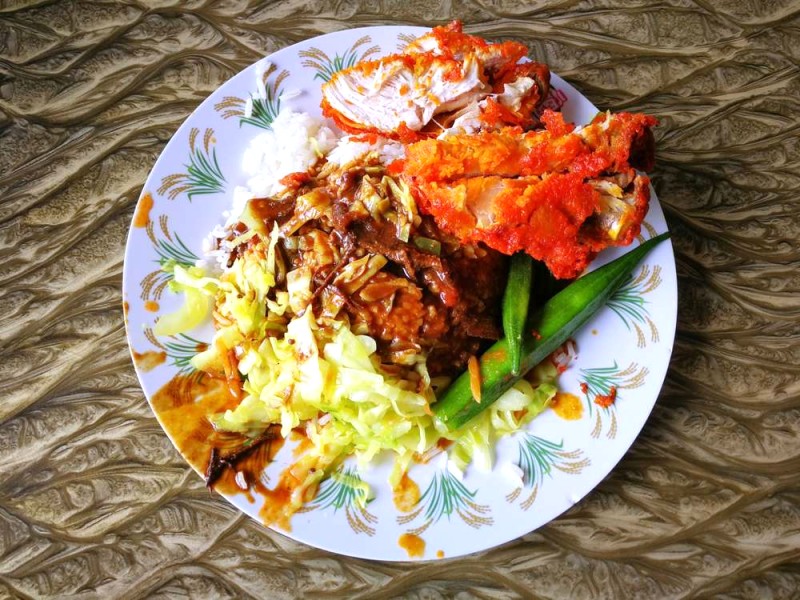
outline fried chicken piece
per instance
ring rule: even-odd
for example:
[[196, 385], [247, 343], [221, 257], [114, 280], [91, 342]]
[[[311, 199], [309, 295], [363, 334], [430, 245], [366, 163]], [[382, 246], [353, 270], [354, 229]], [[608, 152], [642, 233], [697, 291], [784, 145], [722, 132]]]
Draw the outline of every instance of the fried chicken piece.
[[432, 54], [438, 56], [443, 56], [457, 60], [462, 60], [469, 55], [475, 55], [483, 65], [487, 76], [493, 79], [497, 79], [506, 71], [513, 68], [521, 59], [527, 55], [527, 48], [523, 44], [511, 41], [496, 43], [491, 43], [479, 37], [464, 33], [461, 23], [456, 20], [447, 25], [433, 28], [430, 32], [421, 36], [409, 44], [404, 50], [404, 54]]
[[341, 129], [352, 134], [372, 133], [395, 139], [411, 141], [437, 135], [454, 123], [462, 130], [512, 125], [529, 126], [535, 122], [534, 111], [549, 91], [549, 71], [545, 65], [531, 62], [517, 63], [527, 52], [525, 46], [516, 42], [489, 43], [482, 39], [462, 33], [460, 22], [454, 22], [447, 26], [435, 28], [410, 44], [402, 54], [395, 54], [376, 60], [362, 62], [336, 73], [322, 88], [322, 110], [324, 115], [333, 119]]
[[580, 274], [601, 250], [612, 245], [628, 245], [638, 234], [649, 204], [649, 179], [634, 168], [653, 168], [652, 116], [626, 113], [600, 115], [588, 126], [577, 129], [564, 122], [560, 114], [547, 110], [543, 117], [547, 130], [526, 133], [513, 129], [469, 135], [454, 135], [438, 140], [425, 140], [409, 146], [401, 172], [414, 192], [421, 211], [433, 216], [438, 226], [465, 242], [482, 242], [506, 255], [522, 250], [545, 263], [557, 278], [573, 278]]
[[489, 93], [491, 88], [483, 81], [480, 62], [472, 54], [461, 61], [429, 54], [393, 55], [374, 61], [363, 62], [337, 73], [322, 87], [323, 97], [322, 106], [323, 114], [333, 119], [340, 128], [349, 133], [374, 133], [393, 138], [411, 138], [439, 113], [459, 109]]
[[427, 52], [460, 60], [470, 54], [475, 54], [483, 65], [487, 81], [492, 85], [491, 95], [470, 104], [458, 112], [440, 117], [436, 120], [442, 128], [470, 132], [495, 129], [503, 126], [516, 125], [527, 128], [535, 123], [534, 111], [549, 93], [550, 72], [546, 65], [526, 60], [527, 48], [518, 42], [489, 43], [481, 38], [463, 33], [460, 22], [455, 21], [446, 26], [434, 28], [431, 32], [422, 36], [407, 46], [404, 53], [423, 53]]

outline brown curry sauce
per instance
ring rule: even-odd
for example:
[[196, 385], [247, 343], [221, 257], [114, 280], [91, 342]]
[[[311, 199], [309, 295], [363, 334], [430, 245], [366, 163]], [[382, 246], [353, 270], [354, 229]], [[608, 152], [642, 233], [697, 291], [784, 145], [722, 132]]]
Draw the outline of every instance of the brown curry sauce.
[[[208, 480], [209, 463], [213, 452], [220, 447], [220, 439], [208, 417], [235, 407], [238, 402], [233, 396], [225, 380], [195, 375], [177, 375], [153, 395], [151, 403], [159, 421], [178, 449], [194, 469]], [[265, 470], [286, 442], [278, 433], [279, 428], [272, 428], [273, 435], [267, 437], [250, 452], [243, 453], [232, 466], [219, 469], [209, 487], [224, 495], [243, 494], [253, 504], [258, 496], [264, 503], [259, 513], [264, 524], [277, 526], [287, 531], [291, 530], [290, 521], [293, 511], [289, 509], [293, 501], [308, 502], [316, 495], [316, 487], [300, 488], [308, 473], [317, 468], [316, 461], [303, 457], [284, 469], [273, 486], [269, 488]], [[299, 436], [299, 443], [295, 450], [295, 455], [302, 455], [310, 442], [303, 436]], [[248, 441], [245, 437], [231, 434], [230, 442], [238, 442], [239, 447]]]

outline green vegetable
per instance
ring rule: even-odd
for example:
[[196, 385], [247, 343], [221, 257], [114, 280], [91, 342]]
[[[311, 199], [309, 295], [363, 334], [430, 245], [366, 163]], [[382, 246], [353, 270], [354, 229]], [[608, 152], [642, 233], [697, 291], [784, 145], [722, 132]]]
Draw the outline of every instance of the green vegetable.
[[[257, 439], [271, 423], [280, 425], [283, 437], [301, 426], [313, 446], [303, 457], [315, 464], [303, 477], [289, 502], [296, 509], [304, 502], [304, 492], [351, 454], [363, 467], [378, 454], [388, 450], [395, 459], [389, 482], [394, 487], [412, 462], [440, 451], [442, 440], [452, 441], [453, 468], [463, 469], [472, 461], [490, 469], [497, 439], [513, 433], [543, 410], [557, 391], [554, 375], [517, 381], [470, 425], [469, 431], [454, 431], [432, 417], [429, 405], [437, 400], [424, 360], [420, 357], [413, 377], [402, 377], [382, 369], [375, 339], [353, 332], [347, 319], [324, 318], [325, 326], [321, 327], [309, 302], [312, 286], [310, 267], [302, 266], [288, 272], [278, 285], [279, 245], [297, 244], [296, 237], [285, 238], [276, 226], [268, 239], [263, 235], [238, 254], [232, 265], [216, 278], [196, 267], [184, 268], [174, 263], [164, 267], [173, 275], [172, 290], [185, 293], [186, 302], [175, 314], [162, 316], [156, 326], [170, 335], [181, 333], [207, 318], [212, 303], [216, 318], [214, 339], [191, 359], [192, 368], [219, 377], [240, 376], [242, 397], [236, 407], [208, 416], [216, 431], [235, 432]], [[341, 288], [356, 291], [387, 263], [385, 257], [373, 254], [351, 262], [338, 273]], [[367, 483], [359, 488], [363, 500], [369, 497]]]
[[[669, 237], [669, 233], [663, 233], [645, 242], [621, 257], [579, 278], [544, 304], [527, 322], [527, 332], [522, 341], [522, 357], [520, 373], [524, 374], [554, 351], [591, 317], [626, 280], [638, 263], [659, 243]], [[470, 378], [468, 373], [464, 373], [447, 388], [432, 408], [435, 416], [451, 430], [459, 428], [488, 407], [521, 377], [512, 373], [512, 362], [508, 340], [503, 338], [488, 349], [480, 359], [481, 387], [481, 403], [476, 402], [470, 390]]]
[[210, 299], [198, 290], [187, 287], [184, 291], [184, 301], [177, 311], [160, 316], [154, 327], [154, 333], [158, 336], [169, 336], [191, 330], [205, 321], [209, 313]]
[[441, 253], [441, 242], [437, 240], [421, 236], [415, 236], [411, 239], [416, 247], [425, 252], [439, 256]]
[[173, 292], [184, 292], [184, 301], [176, 311], [160, 316], [153, 329], [156, 336], [170, 336], [189, 331], [204, 322], [210, 313], [211, 299], [216, 290], [216, 280], [205, 277], [203, 270], [197, 267], [190, 267], [186, 268], [171, 261], [161, 268], [166, 272], [172, 273], [173, 277], [170, 288]]
[[508, 351], [511, 364], [511, 373], [518, 376], [520, 372], [523, 333], [530, 303], [533, 268], [533, 260], [527, 253], [521, 252], [512, 256], [510, 265], [508, 278], [504, 294], [502, 308], [502, 319], [504, 335], [508, 342]]

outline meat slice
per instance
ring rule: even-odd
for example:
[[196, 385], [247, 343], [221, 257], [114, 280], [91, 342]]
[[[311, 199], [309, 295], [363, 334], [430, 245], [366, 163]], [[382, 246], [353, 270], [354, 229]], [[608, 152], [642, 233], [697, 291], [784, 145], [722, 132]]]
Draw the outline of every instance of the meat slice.
[[547, 110], [543, 116], [547, 129], [527, 132], [511, 128], [503, 130], [468, 134], [450, 135], [442, 139], [423, 140], [408, 146], [403, 172], [413, 177], [431, 180], [451, 180], [463, 177], [494, 175], [503, 177], [538, 176], [553, 173], [571, 172], [590, 177], [606, 172], [624, 171], [634, 167], [651, 170], [653, 156], [651, 127], [656, 123], [655, 119], [644, 114], [622, 113], [600, 115], [590, 124], [580, 129], [565, 122], [560, 114]]
[[351, 133], [371, 132], [394, 138], [408, 136], [422, 129], [436, 114], [459, 109], [489, 93], [491, 89], [484, 81], [480, 62], [472, 55], [462, 61], [426, 54], [394, 55], [374, 61], [363, 62], [337, 73], [323, 87], [322, 113], [333, 119], [340, 128]]
[[490, 43], [480, 38], [464, 34], [459, 23], [455, 22], [445, 27], [438, 27], [414, 41], [401, 53], [370, 61], [364, 61], [336, 73], [322, 88], [323, 99], [321, 105], [324, 115], [332, 118], [341, 129], [352, 134], [371, 133], [394, 139], [412, 141], [437, 135], [455, 123], [460, 130], [474, 130], [478, 128], [496, 128], [503, 125], [529, 126], [535, 121], [534, 110], [544, 99], [549, 88], [549, 71], [545, 65], [531, 62], [518, 62], [528, 53], [524, 45], [514, 42]]
[[421, 36], [412, 42], [405, 48], [404, 53], [409, 54], [430, 54], [452, 58], [456, 60], [463, 60], [466, 56], [473, 55], [479, 59], [487, 73], [494, 79], [503, 73], [513, 68], [521, 59], [527, 55], [527, 47], [520, 43], [511, 41], [495, 43], [491, 43], [479, 37], [464, 33], [461, 23], [456, 20], [445, 26], [436, 27], [430, 32]]
[[592, 124], [580, 129], [565, 123], [559, 114], [545, 113], [546, 130], [526, 133], [514, 129], [470, 135], [454, 135], [441, 140], [424, 140], [408, 147], [402, 175], [414, 191], [420, 210], [434, 218], [438, 226], [464, 242], [481, 242], [508, 255], [521, 250], [544, 262], [557, 278], [574, 278], [584, 270], [599, 251], [611, 245], [627, 245], [637, 236], [649, 202], [649, 178], [635, 170], [634, 166], [652, 167], [653, 159], [651, 126], [656, 123], [652, 117], [625, 113], [599, 116]]
[[579, 275], [601, 250], [611, 245], [627, 245], [635, 238], [647, 209], [649, 197], [649, 180], [645, 175], [636, 176], [625, 190], [609, 179], [584, 180], [580, 175], [569, 173], [556, 173], [543, 178], [537, 177], [506, 178], [494, 176], [464, 178], [450, 182], [420, 182], [417, 186], [420, 210], [435, 215], [440, 227], [465, 241], [482, 243], [507, 255], [522, 250], [544, 262], [557, 278], [573, 278]]
[[464, 33], [460, 22], [455, 21], [446, 26], [434, 28], [431, 32], [422, 36], [407, 46], [404, 53], [430, 53], [459, 60], [471, 55], [476, 56], [482, 65], [486, 80], [491, 86], [491, 94], [464, 107], [460, 112], [437, 119], [443, 128], [470, 132], [495, 129], [504, 125], [516, 125], [527, 128], [535, 123], [534, 111], [549, 93], [550, 72], [546, 65], [527, 60], [527, 48], [522, 44], [512, 41], [491, 43], [479, 37]]

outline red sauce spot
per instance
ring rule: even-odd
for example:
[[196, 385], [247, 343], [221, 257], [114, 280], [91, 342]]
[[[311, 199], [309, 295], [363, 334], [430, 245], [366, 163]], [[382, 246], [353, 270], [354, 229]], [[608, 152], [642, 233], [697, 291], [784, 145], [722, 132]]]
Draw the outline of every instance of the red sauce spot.
[[150, 221], [150, 212], [154, 204], [154, 200], [150, 193], [146, 193], [139, 199], [133, 219], [133, 226], [139, 228], [143, 228], [147, 226]]
[[425, 543], [423, 539], [415, 534], [405, 533], [400, 536], [398, 542], [399, 546], [405, 550], [410, 558], [420, 558], [424, 555], [425, 547]]
[[575, 128], [574, 124], [565, 122], [562, 113], [547, 109], [542, 114], [541, 119], [547, 130], [555, 136], [562, 136], [572, 132]]
[[144, 309], [150, 312], [157, 312], [159, 309], [159, 305], [156, 301], [149, 300], [144, 302]]
[[[213, 431], [208, 415], [215, 414], [236, 406], [237, 402], [231, 397], [225, 381], [207, 376], [200, 378], [193, 376], [176, 376], [161, 388], [151, 399], [153, 409], [160, 423], [187, 461], [200, 473], [204, 473], [208, 465], [211, 449], [208, 441]], [[240, 491], [233, 483], [234, 491]]]
[[452, 440], [448, 440], [444, 438], [440, 438], [437, 442], [437, 447], [438, 447], [443, 450], [447, 449], [449, 447], [454, 443]]
[[313, 447], [313, 442], [305, 435], [298, 430], [293, 430], [291, 434], [292, 438], [298, 441], [298, 445], [294, 448], [293, 452], [295, 456], [300, 456], [305, 452]]
[[[315, 485], [303, 489], [302, 486], [307, 477], [317, 469], [317, 462], [308, 458], [302, 459], [286, 468], [281, 474], [277, 483], [271, 490], [262, 485], [256, 489], [265, 502], [259, 514], [265, 524], [276, 525], [287, 531], [291, 530], [290, 519], [294, 511], [304, 503], [313, 499], [317, 492], [317, 486]], [[293, 503], [297, 508], [292, 509]]]
[[140, 369], [142, 371], [147, 372], [152, 370], [166, 361], [166, 353], [162, 351], [158, 352], [154, 351], [148, 351], [141, 353], [133, 351], [133, 357], [136, 364]]
[[423, 137], [420, 133], [409, 128], [405, 122], [401, 122], [401, 123], [397, 129], [397, 136], [400, 141], [404, 143], [411, 143], [419, 140]]
[[287, 175], [280, 179], [279, 183], [290, 189], [296, 189], [308, 182], [311, 178], [310, 174], [306, 172], [295, 172]]
[[595, 396], [594, 403], [604, 408], [608, 408], [610, 406], [614, 404], [617, 394], [617, 390], [615, 386], [612, 386], [609, 391], [609, 394], [605, 395], [601, 395], [599, 394]]
[[579, 398], [573, 394], [562, 392], [558, 392], [550, 403], [550, 406], [558, 416], [566, 420], [577, 420], [581, 418], [583, 411], [583, 404]]
[[397, 509], [402, 512], [411, 512], [420, 500], [420, 490], [418, 486], [407, 474], [403, 474], [398, 484], [393, 490], [393, 500]]

